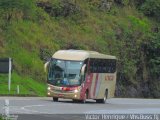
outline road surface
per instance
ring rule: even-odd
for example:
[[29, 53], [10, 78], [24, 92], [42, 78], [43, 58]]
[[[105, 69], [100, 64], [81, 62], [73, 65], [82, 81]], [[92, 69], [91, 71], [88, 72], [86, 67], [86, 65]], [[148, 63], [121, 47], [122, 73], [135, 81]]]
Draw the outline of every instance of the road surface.
[[[88, 100], [86, 104], [78, 103], [73, 103], [72, 100], [64, 99], [60, 99], [59, 102], [54, 102], [53, 103], [52, 98], [48, 97], [0, 97], [0, 114], [5, 114], [6, 107], [5, 106], [5, 101], [9, 101], [9, 114], [25, 114], [26, 116], [30, 114], [35, 115], [46, 117], [47, 114], [54, 115], [60, 116], [58, 115], [56, 114], [63, 114], [62, 117], [64, 114], [68, 114], [68, 115], [72, 114], [72, 117], [75, 113], [75, 115], [80, 114], [160, 114], [160, 99], [136, 99], [120, 98], [116, 98], [108, 99], [106, 103], [107, 104], [99, 104], [97, 103], [93, 100]], [[72, 119], [78, 119], [76, 117]]]

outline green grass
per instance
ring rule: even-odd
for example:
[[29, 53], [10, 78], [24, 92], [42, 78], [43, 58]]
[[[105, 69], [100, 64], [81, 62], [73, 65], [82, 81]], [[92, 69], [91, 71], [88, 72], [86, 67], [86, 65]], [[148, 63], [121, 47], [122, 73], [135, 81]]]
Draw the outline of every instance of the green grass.
[[8, 91], [8, 75], [1, 75], [0, 78], [0, 95], [18, 95], [17, 92], [17, 85], [19, 85], [19, 89], [20, 91], [19, 95], [28, 96], [46, 96], [46, 83], [39, 82], [32, 79], [28, 77], [22, 76], [24, 77], [22, 77], [18, 75], [14, 72], [12, 74], [11, 85], [11, 89], [12, 90]]
[[3, 120], [1, 116], [0, 115], [0, 120]]

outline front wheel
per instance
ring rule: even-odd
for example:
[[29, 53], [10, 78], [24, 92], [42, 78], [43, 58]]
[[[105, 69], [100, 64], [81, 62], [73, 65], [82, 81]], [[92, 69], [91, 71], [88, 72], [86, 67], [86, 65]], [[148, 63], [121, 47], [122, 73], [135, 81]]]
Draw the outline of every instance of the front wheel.
[[85, 93], [83, 100], [81, 100], [82, 103], [86, 103], [87, 95], [87, 93]]
[[54, 97], [53, 96], [53, 101], [56, 102], [58, 101], [58, 98]]
[[78, 103], [79, 101], [80, 100], [72, 99], [73, 103]]

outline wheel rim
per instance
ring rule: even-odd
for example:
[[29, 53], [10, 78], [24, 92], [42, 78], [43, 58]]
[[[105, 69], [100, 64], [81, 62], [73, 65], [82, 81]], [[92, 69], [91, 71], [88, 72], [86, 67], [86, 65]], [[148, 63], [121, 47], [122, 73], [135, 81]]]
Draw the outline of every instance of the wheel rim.
[[106, 97], [106, 92], [103, 99], [104, 104], [105, 103], [107, 98]]
[[103, 101], [105, 104], [106, 100], [106, 96], [105, 95]]

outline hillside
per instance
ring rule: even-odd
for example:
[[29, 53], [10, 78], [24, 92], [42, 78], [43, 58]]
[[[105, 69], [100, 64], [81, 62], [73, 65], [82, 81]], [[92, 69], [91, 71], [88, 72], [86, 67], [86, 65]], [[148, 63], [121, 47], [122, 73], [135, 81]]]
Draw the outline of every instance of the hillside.
[[127, 97], [147, 97], [160, 98], [160, 23], [159, 25], [160, 17], [160, 4], [159, 0], [152, 1], [148, 0], [0, 0], [0, 57], [12, 57], [14, 62], [14, 70], [12, 74], [12, 89], [10, 93], [7, 92], [7, 75], [0, 75], [0, 94], [6, 95], [7, 94], [12, 94], [16, 93], [16, 86], [20, 84], [20, 93], [23, 95], [33, 95], [44, 96], [46, 91], [45, 84], [46, 75], [43, 69], [43, 65], [48, 58], [56, 51], [60, 49], [77, 49], [92, 50], [107, 54], [115, 55], [118, 59], [117, 68], [118, 75], [117, 76], [117, 85], [116, 96]]

